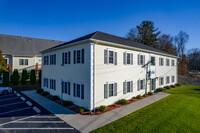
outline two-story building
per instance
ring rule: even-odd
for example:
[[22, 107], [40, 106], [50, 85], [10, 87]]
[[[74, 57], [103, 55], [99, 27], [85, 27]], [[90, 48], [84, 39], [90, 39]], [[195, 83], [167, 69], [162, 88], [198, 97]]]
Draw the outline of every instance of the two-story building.
[[145, 92], [154, 91], [158, 88], [177, 83], [177, 57], [157, 49], [135, 42], [135, 41], [123, 38], [100, 32], [95, 32], [90, 34], [57, 46], [42, 51], [42, 61], [43, 59], [42, 68], [42, 88], [46, 91], [50, 92], [51, 95], [57, 95], [62, 99], [71, 101], [75, 104], [89, 110], [93, 110], [101, 105], [109, 105], [114, 103], [121, 99], [130, 99], [140, 94], [143, 95]]

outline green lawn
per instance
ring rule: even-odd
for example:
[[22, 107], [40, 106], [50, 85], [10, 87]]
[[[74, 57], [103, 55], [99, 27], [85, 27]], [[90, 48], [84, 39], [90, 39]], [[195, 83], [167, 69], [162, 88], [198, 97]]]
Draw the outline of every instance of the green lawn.
[[183, 87], [168, 90], [167, 92], [173, 94], [163, 99], [137, 111], [122, 118], [109, 124], [102, 127], [92, 132], [99, 132], [103, 133], [108, 132], [121, 132], [119, 133], [126, 132], [131, 132], [129, 133], [138, 132], [163, 133], [173, 133], [177, 132], [182, 133], [190, 133], [188, 132], [195, 133], [200, 132], [200, 87], [196, 86], [188, 86], [184, 85]]

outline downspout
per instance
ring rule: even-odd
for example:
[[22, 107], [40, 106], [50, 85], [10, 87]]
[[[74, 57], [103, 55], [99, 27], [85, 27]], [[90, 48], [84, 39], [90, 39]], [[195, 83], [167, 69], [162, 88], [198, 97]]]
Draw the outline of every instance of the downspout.
[[[93, 107], [94, 113], [96, 111], [95, 108], [95, 44], [94, 42], [93, 49]], [[98, 41], [95, 43], [98, 44]]]

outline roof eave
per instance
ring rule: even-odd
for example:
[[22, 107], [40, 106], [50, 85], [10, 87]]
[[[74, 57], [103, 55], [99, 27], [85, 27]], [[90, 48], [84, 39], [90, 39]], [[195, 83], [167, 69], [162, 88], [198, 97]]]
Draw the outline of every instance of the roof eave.
[[132, 46], [124, 46], [126, 45], [116, 43], [105, 41], [100, 40], [96, 39], [90, 39], [92, 42], [97, 43], [110, 44], [108, 45], [118, 46], [126, 48], [128, 48], [132, 49], [146, 52], [151, 53], [163, 55], [176, 58], [180, 58], [178, 56], [170, 55], [172, 54], [167, 54], [159, 52], [149, 50], [137, 48]]

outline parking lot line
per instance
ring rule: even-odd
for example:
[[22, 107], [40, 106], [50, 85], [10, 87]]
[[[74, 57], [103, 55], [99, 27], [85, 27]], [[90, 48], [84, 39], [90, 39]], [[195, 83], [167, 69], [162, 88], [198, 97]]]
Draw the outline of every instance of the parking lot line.
[[15, 121], [17, 122], [12, 122], [15, 123], [66, 123], [63, 121]]
[[5, 101], [16, 99], [20, 98], [19, 97], [15, 97], [13, 98], [9, 98], [1, 100], [0, 101], [0, 102]]
[[23, 102], [18, 102], [9, 104], [1, 105], [0, 107], [13, 105], [23, 103], [26, 101], [21, 101]]
[[41, 115], [39, 114], [35, 115], [22, 118], [12, 121], [11, 121], [4, 123], [0, 124], [0, 126], [2, 126], [10, 123], [17, 122], [18, 121], [27, 119], [33, 117]]
[[38, 115], [40, 116], [32, 116], [35, 118], [59, 118], [56, 116], [44, 116]]
[[2, 113], [0, 113], [0, 115], [2, 115], [10, 113], [16, 112], [29, 109], [32, 107], [28, 107], [26, 108], [25, 108], [14, 110]]
[[0, 128], [0, 130], [72, 130], [75, 128]]
[[[7, 95], [1, 95], [0, 98], [5, 97], [7, 97]], [[9, 94], [9, 96], [15, 95], [17, 94]]]

